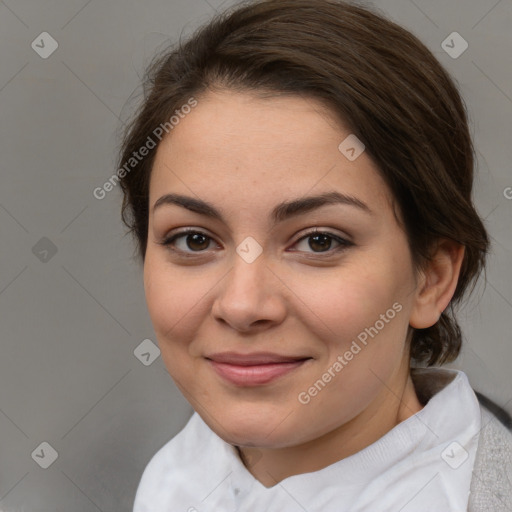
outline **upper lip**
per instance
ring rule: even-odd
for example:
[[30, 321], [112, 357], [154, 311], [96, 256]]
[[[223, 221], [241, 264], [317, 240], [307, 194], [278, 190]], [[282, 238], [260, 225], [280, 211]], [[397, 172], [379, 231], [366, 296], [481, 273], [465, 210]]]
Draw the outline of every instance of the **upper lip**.
[[205, 357], [216, 362], [243, 366], [258, 365], [277, 363], [296, 362], [298, 361], [311, 358], [307, 356], [291, 356], [283, 355], [267, 352], [257, 352], [249, 354], [242, 354], [234, 352], [224, 352], [220, 353], [214, 353]]

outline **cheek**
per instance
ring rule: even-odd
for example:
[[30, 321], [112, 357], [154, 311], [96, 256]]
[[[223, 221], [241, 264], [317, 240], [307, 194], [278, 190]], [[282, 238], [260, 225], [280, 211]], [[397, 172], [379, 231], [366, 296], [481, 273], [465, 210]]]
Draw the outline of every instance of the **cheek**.
[[375, 270], [371, 272], [353, 266], [347, 267], [336, 272], [327, 274], [320, 278], [318, 274], [303, 274], [300, 279], [294, 279], [294, 291], [304, 304], [309, 312], [304, 318], [309, 318], [311, 323], [311, 329], [319, 334], [322, 338], [333, 340], [333, 344], [344, 345], [366, 328], [372, 325], [390, 308], [397, 299], [398, 294], [386, 273]]
[[[307, 328], [321, 343], [323, 347], [320, 363], [301, 385], [300, 391], [307, 393], [324, 374], [329, 383], [311, 402], [308, 411], [322, 419], [321, 424], [334, 428], [341, 422], [348, 421], [366, 407], [383, 390], [383, 382], [389, 382], [402, 363], [408, 322], [399, 283], [383, 272], [383, 266], [378, 270], [374, 268], [371, 272], [356, 272], [353, 268], [345, 273], [341, 272], [334, 278], [326, 280], [322, 286], [317, 285], [306, 304], [310, 313], [301, 317], [310, 319]], [[331, 415], [334, 409], [339, 411], [339, 415]]]
[[[397, 258], [371, 257], [367, 255], [347, 264], [336, 272], [319, 279], [318, 274], [303, 274], [300, 279], [295, 279], [294, 290], [305, 305], [300, 319], [322, 344], [323, 348], [320, 362], [325, 372], [330, 369], [336, 374], [331, 387], [332, 399], [336, 400], [340, 393], [346, 397], [353, 393], [361, 404], [376, 392], [402, 362], [408, 325], [407, 306], [406, 302], [408, 285], [407, 264], [398, 268], [395, 262]], [[339, 373], [332, 367], [341, 355], [343, 368]]]
[[194, 277], [190, 276], [190, 272], [175, 269], [154, 257], [148, 254], [144, 268], [144, 284], [147, 306], [153, 326], [162, 350], [167, 349], [178, 342], [183, 345], [193, 336], [194, 326], [198, 326], [198, 317], [204, 314], [202, 310], [207, 299], [208, 285], [207, 280], [198, 276]]
[[178, 269], [171, 270], [169, 265], [147, 256], [144, 271], [144, 282], [147, 306], [161, 353], [162, 359], [167, 370], [175, 383], [187, 399], [193, 403], [195, 398], [203, 392], [195, 376], [194, 361], [191, 357], [194, 350], [194, 340], [205, 314], [207, 314], [208, 299], [206, 278], [192, 278], [189, 272]]

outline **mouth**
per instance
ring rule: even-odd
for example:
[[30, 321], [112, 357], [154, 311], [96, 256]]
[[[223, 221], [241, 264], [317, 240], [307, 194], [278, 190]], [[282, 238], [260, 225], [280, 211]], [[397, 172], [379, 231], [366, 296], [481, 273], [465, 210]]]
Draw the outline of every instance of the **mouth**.
[[276, 380], [302, 367], [308, 361], [313, 359], [308, 356], [290, 356], [268, 353], [241, 354], [230, 352], [209, 355], [206, 359], [220, 377], [229, 382], [238, 386], [248, 387], [264, 385]]

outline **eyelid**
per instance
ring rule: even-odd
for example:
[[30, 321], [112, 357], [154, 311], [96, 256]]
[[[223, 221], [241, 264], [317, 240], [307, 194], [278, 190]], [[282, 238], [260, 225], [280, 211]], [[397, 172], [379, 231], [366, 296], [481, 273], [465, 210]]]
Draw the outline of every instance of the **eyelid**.
[[327, 259], [334, 256], [355, 245], [355, 243], [351, 241], [349, 236], [337, 234], [331, 231], [330, 228], [322, 228], [316, 227], [301, 234], [292, 245], [293, 246], [317, 234], [321, 235], [325, 235], [334, 240], [338, 245], [337, 247], [331, 248], [326, 251], [314, 252], [293, 250], [290, 252], [303, 252], [306, 257], [318, 259]]
[[191, 256], [195, 255], [198, 256], [207, 252], [208, 251], [190, 252], [185, 252], [171, 247], [171, 243], [178, 239], [178, 238], [183, 237], [189, 234], [199, 234], [203, 236], [208, 239], [217, 243], [214, 237], [209, 234], [201, 228], [186, 227], [178, 231], [171, 234], [166, 234], [161, 240], [157, 241], [158, 244], [163, 246], [177, 253]]
[[298, 237], [295, 241], [294, 244], [306, 237], [315, 235], [316, 234], [325, 234], [330, 236], [336, 239], [340, 239], [347, 243], [352, 243], [351, 236], [347, 233], [342, 233], [331, 231], [335, 228], [324, 227], [320, 227], [316, 227], [307, 229], [299, 233]]

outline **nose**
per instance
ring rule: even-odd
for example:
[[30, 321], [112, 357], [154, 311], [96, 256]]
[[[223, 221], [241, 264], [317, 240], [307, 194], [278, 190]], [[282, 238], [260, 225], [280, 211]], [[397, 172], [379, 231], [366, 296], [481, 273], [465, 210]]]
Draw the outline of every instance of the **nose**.
[[283, 284], [269, 267], [263, 253], [254, 261], [250, 263], [247, 262], [237, 254], [234, 259], [234, 264], [232, 268], [218, 286], [218, 291], [212, 306], [212, 315], [218, 321], [226, 324], [239, 332], [253, 332], [266, 329], [282, 322], [286, 314], [285, 298], [283, 294]]

